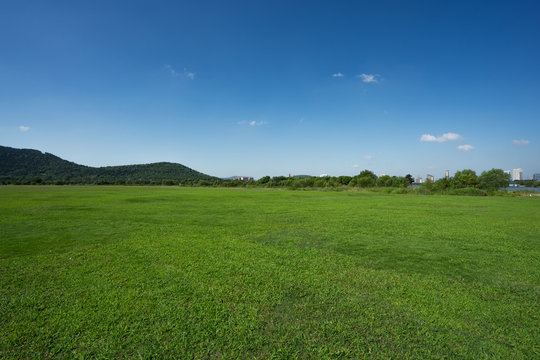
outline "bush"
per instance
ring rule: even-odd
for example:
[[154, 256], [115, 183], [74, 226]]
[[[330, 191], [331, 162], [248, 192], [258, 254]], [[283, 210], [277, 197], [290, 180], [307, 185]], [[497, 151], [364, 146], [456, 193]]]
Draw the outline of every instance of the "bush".
[[452, 189], [448, 191], [449, 196], [450, 195], [458, 195], [477, 196], [487, 196], [487, 194], [485, 191], [475, 188], [471, 187], [467, 187], [465, 188]]

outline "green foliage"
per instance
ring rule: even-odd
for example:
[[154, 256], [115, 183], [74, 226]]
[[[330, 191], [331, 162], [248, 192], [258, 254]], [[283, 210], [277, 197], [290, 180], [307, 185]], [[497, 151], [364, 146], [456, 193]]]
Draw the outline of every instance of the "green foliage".
[[510, 179], [510, 175], [506, 173], [501, 169], [490, 169], [492, 170], [482, 172], [479, 178], [479, 187], [483, 189], [495, 189], [507, 187], [509, 184]]
[[[186, 187], [195, 186], [212, 187], [278, 187], [298, 190], [312, 188], [341, 190], [359, 187], [372, 189], [376, 187], [391, 188], [407, 188], [411, 183], [412, 177], [409, 173], [404, 177], [383, 175], [379, 179], [371, 170], [364, 170], [356, 176], [322, 177], [305, 177], [265, 176], [257, 181], [223, 180], [203, 174], [179, 164], [161, 162], [162, 163], [94, 168], [75, 164], [61, 159], [51, 154], [44, 154], [36, 150], [16, 149], [0, 146], [0, 184], [36, 185], [43, 184], [65, 185], [70, 184], [125, 185], [164, 185], [168, 186], [179, 185]], [[461, 192], [452, 191], [453, 189], [478, 187], [492, 190], [508, 185], [508, 175], [498, 168], [485, 172], [478, 178], [475, 172], [469, 169], [456, 172], [455, 177], [450, 180], [440, 179], [433, 183], [427, 181], [414, 193], [423, 194], [474, 194], [469, 190]], [[534, 186], [532, 181], [526, 184]]]
[[449, 179], [443, 178], [436, 180], [433, 184], [433, 188], [432, 186], [433, 191], [440, 192], [445, 192], [449, 189], [453, 187], [453, 183]]
[[340, 176], [337, 178], [337, 182], [342, 185], [348, 185], [352, 179], [352, 177], [348, 176]]
[[459, 188], [474, 187], [478, 185], [478, 178], [474, 170], [466, 169], [465, 170], [459, 171], [456, 172], [453, 179], [453, 187], [455, 188]]
[[212, 181], [216, 178], [196, 171], [180, 164], [163, 162], [150, 164], [118, 166], [114, 166], [97, 168], [80, 165], [62, 159], [53, 155], [35, 150], [23, 149], [17, 149], [0, 146], [0, 183], [9, 184], [98, 184], [102, 185], [111, 184], [150, 184], [161, 185], [172, 181], [176, 183], [180, 182], [204, 180]]
[[387, 175], [382, 175], [382, 176], [376, 179], [376, 186], [381, 187], [388, 187], [401, 188], [408, 187], [409, 185], [409, 181], [404, 177], [399, 177], [393, 176], [391, 177]]
[[270, 182], [271, 178], [270, 176], [265, 176], [263, 177], [258, 180], [257, 179], [257, 184], [262, 185], [266, 184]]
[[386, 175], [381, 175], [376, 181], [376, 185], [379, 187], [391, 187], [392, 185], [392, 179], [390, 176]]
[[452, 189], [447, 193], [450, 195], [459, 195], [478, 196], [487, 196], [487, 193], [477, 188], [472, 187], [468, 187], [466, 188], [458, 188]]
[[382, 193], [362, 192], [292, 191], [281, 189], [218, 189], [212, 188], [107, 186], [0, 187], [0, 358], [5, 359], [174, 359], [538, 359], [538, 328], [540, 272], [540, 198], [390, 195], [384, 192], [411, 192], [411, 188], [376, 188]]
[[372, 172], [368, 170], [363, 170], [360, 174], [354, 177], [355, 180], [353, 184], [356, 186], [365, 188], [368, 187], [372, 187], [376, 186], [377, 176]]
[[422, 191], [422, 193], [427, 193], [427, 194], [431, 193], [431, 192], [433, 188], [434, 184], [430, 179], [426, 179], [421, 185], [420, 188]]
[[178, 182], [173, 180], [164, 180], [163, 179], [162, 184], [168, 186], [178, 185]]
[[415, 181], [412, 175], [411, 174], [407, 174], [405, 177], [407, 180], [410, 186], [411, 185], [415, 182]]
[[409, 186], [410, 185], [408, 180], [404, 177], [400, 177], [392, 176], [392, 184], [391, 186], [400, 188], [398, 187], [404, 188]]
[[[529, 187], [540, 187], [540, 180], [520, 180], [514, 182], [517, 183], [517, 184]], [[509, 178], [509, 173], [508, 176]]]

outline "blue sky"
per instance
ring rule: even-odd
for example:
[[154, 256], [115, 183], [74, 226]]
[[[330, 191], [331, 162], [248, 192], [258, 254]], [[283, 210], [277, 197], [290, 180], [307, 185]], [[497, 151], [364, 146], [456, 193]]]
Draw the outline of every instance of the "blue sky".
[[380, 174], [425, 176], [426, 172], [442, 178], [446, 169], [452, 171], [470, 168], [478, 172], [494, 168], [522, 168], [526, 178], [540, 172], [540, 7], [539, 1], [407, 1], [34, 1], [1, 1], [0, 7], [0, 145], [45, 151], [84, 165], [100, 166], [168, 161], [177, 162], [214, 176], [310, 174], [353, 175], [366, 168]]

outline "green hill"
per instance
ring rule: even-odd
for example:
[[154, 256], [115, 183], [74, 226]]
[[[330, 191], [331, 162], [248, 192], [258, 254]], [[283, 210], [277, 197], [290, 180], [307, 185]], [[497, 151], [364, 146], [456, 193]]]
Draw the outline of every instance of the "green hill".
[[148, 164], [102, 167], [91, 167], [77, 164], [60, 158], [52, 154], [30, 149], [18, 149], [0, 146], [0, 183], [7, 184], [50, 183], [81, 184], [131, 184], [160, 184], [164, 182], [172, 183], [187, 182], [195, 182], [201, 180], [216, 180], [217, 178], [198, 172], [181, 164], [165, 162]]

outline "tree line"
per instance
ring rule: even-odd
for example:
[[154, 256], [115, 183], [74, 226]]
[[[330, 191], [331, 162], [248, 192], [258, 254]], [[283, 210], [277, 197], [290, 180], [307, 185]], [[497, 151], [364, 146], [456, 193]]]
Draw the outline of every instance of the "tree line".
[[475, 194], [481, 195], [484, 194], [482, 190], [494, 191], [500, 188], [508, 187], [510, 182], [510, 175], [501, 169], [492, 169], [488, 171], [484, 171], [478, 176], [474, 170], [466, 169], [465, 170], [457, 171], [453, 177], [437, 179], [434, 183], [428, 180], [420, 186], [424, 191], [436, 193]]
[[[229, 180], [214, 178], [197, 179], [196, 177], [179, 180], [173, 179], [163, 179], [153, 180], [132, 178], [128, 174], [127, 179], [120, 179], [112, 177], [77, 177], [59, 180], [36, 177], [30, 179], [12, 180], [0, 180], [4, 184], [53, 184], [57, 185], [82, 184], [109, 185], [166, 185], [222, 187], [256, 187], [301, 189], [306, 188], [407, 188], [414, 184], [414, 178], [409, 174], [402, 176], [394, 176], [384, 175], [378, 176], [369, 170], [364, 170], [355, 176], [297, 177], [274, 176], [276, 177], [265, 176], [255, 181]], [[453, 177], [439, 179], [434, 182], [428, 180], [418, 186], [423, 192], [446, 193], [459, 189], [470, 189], [495, 190], [509, 185], [510, 176], [500, 169], [494, 169], [482, 172], [479, 177], [474, 170], [467, 169], [457, 171]]]

